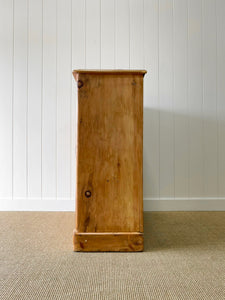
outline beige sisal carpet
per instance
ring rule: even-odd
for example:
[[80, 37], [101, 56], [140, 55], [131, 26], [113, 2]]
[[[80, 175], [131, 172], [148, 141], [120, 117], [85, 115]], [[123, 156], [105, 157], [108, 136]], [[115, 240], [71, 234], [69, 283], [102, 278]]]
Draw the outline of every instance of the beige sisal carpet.
[[84, 300], [93, 299], [171, 299], [210, 299], [214, 300], [225, 299], [225, 212], [167, 212], [145, 213], [145, 251], [140, 253], [76, 253], [72, 251], [72, 233], [74, 225], [74, 213], [66, 212], [0, 212], [0, 299], [80, 299]]

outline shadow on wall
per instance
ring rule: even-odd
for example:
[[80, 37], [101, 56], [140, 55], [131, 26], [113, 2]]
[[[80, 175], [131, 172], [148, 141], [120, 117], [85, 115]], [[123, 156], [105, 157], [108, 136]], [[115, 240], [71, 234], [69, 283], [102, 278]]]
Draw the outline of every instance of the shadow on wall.
[[149, 198], [158, 199], [159, 197], [163, 198], [184, 197], [215, 197], [224, 196], [225, 192], [224, 182], [225, 178], [225, 119], [218, 120], [216, 111], [204, 111], [204, 115], [200, 108], [199, 111], [183, 113], [155, 109], [144, 107], [144, 141], [143, 156], [144, 198]]

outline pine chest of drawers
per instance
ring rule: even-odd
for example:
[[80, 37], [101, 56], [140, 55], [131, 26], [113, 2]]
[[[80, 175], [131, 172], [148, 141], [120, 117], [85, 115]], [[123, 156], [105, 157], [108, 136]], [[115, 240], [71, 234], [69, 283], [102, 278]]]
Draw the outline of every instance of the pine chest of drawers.
[[77, 112], [76, 189], [76, 225], [73, 236], [74, 251], [143, 251], [143, 175], [142, 171], [143, 159], [143, 78], [146, 70], [74, 70], [73, 73], [78, 89]]

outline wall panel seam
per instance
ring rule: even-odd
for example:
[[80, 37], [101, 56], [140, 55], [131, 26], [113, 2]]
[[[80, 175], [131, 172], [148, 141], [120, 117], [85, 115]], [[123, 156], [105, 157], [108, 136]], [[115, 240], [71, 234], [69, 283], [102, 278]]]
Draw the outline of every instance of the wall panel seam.
[[29, 0], [27, 0], [27, 64], [26, 68], [27, 84], [27, 89], [26, 94], [27, 92], [26, 98], [27, 96], [26, 103], [26, 196], [28, 199], [28, 118], [29, 100], [29, 63], [29, 22]]
[[12, 120], [12, 138], [11, 136], [12, 142], [11, 140], [12, 146], [11, 158], [12, 160], [12, 170], [11, 168], [12, 174], [12, 183], [11, 181], [12, 188], [12, 192], [11, 190], [12, 196], [12, 200], [14, 196], [14, 87], [14, 72], [15, 54], [15, 39], [14, 30], [15, 26], [14, 22], [15, 14], [15, 0], [13, 0], [12, 5], [13, 3], [13, 7], [12, 26], [12, 110], [11, 114]]

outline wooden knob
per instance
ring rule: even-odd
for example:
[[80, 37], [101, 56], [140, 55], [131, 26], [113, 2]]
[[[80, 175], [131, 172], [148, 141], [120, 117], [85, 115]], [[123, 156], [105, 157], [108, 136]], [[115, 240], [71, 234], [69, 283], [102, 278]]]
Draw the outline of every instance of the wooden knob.
[[87, 190], [86, 192], [85, 190], [85, 195], [87, 198], [91, 197], [91, 191]]

